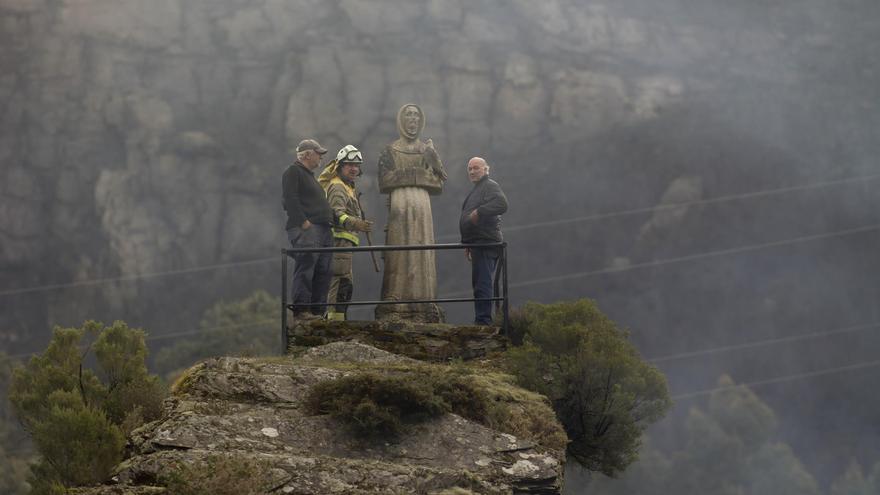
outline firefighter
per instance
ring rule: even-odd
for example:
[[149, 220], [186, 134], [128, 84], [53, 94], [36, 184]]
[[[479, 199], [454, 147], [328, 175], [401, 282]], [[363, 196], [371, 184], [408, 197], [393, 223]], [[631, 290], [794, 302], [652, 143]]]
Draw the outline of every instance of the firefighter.
[[[319, 179], [326, 192], [328, 201], [336, 219], [333, 229], [334, 247], [350, 247], [359, 245], [359, 232], [368, 233], [372, 231], [373, 222], [366, 220], [363, 215], [355, 182], [361, 174], [361, 167], [363, 160], [361, 152], [352, 145], [347, 145], [338, 152], [336, 159], [329, 164], [322, 173]], [[328, 295], [328, 320], [345, 320], [348, 305], [343, 303], [351, 301], [353, 291], [352, 252], [333, 252], [332, 269], [333, 276]]]

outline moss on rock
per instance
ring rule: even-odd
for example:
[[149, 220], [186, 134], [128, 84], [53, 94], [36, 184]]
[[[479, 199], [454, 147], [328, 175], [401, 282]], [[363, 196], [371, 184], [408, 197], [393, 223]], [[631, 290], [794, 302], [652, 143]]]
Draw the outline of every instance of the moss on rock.
[[[347, 372], [346, 376], [330, 382], [320, 383], [311, 389], [308, 408], [313, 414], [327, 413], [342, 420], [355, 430], [365, 434], [370, 430], [361, 428], [373, 420], [389, 426], [385, 433], [400, 433], [405, 423], [429, 418], [445, 412], [452, 412], [496, 430], [530, 440], [551, 449], [564, 450], [568, 439], [547, 399], [543, 396], [519, 387], [512, 376], [483, 365], [456, 363], [446, 365], [425, 363], [413, 360], [400, 362], [369, 363], [320, 359], [307, 361], [312, 364]], [[407, 397], [422, 404], [409, 404], [413, 411], [422, 411], [426, 414], [407, 414], [407, 404], [391, 404], [386, 398]], [[372, 420], [365, 416], [356, 417], [355, 410], [364, 415], [371, 413], [377, 415]], [[435, 405], [439, 398], [439, 410]]]

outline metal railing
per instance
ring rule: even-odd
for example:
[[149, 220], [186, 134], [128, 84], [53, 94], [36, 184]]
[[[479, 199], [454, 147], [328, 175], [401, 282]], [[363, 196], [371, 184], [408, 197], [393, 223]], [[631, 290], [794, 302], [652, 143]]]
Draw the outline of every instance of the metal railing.
[[[507, 259], [507, 242], [498, 242], [496, 243], [464, 244], [458, 243], [451, 244], [354, 246], [348, 247], [319, 247], [282, 249], [282, 283], [281, 287], [282, 295], [282, 335], [283, 351], [286, 352], [288, 344], [287, 309], [293, 310], [293, 304], [288, 300], [289, 262], [288, 258], [297, 253], [345, 252], [408, 251], [472, 249], [479, 248], [500, 248], [501, 253], [496, 268], [493, 290], [493, 298], [449, 298], [405, 300], [346, 301], [344, 305], [376, 305], [399, 304], [440, 303], [453, 303], [487, 301], [495, 302], [495, 309], [501, 312], [503, 320], [501, 329], [504, 335], [508, 334], [509, 316], [509, 305]], [[312, 303], [308, 304], [297, 304], [298, 307], [315, 306], [329, 306], [329, 303]]]

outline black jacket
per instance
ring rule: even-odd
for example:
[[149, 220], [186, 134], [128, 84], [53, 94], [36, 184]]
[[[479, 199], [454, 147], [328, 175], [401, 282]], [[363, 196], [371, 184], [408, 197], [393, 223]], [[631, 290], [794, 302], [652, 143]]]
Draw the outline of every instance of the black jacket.
[[[463, 203], [460, 221], [461, 243], [479, 243], [498, 242], [502, 241], [501, 224], [501, 215], [507, 211], [508, 201], [499, 184], [486, 175], [478, 181]], [[478, 222], [474, 225], [468, 217], [473, 210], [478, 210]]]
[[325, 225], [329, 226], [333, 224], [334, 214], [327, 201], [325, 193], [312, 172], [299, 162], [295, 163], [287, 168], [282, 177], [283, 201], [283, 207], [287, 214], [286, 230], [300, 226], [307, 219], [314, 224]]

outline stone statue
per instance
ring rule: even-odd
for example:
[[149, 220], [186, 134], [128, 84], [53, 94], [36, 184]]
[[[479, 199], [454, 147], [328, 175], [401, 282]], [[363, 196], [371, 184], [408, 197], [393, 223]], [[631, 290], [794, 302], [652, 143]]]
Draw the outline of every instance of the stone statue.
[[[421, 108], [413, 104], [402, 105], [397, 116], [397, 125], [400, 138], [384, 148], [378, 159], [380, 193], [389, 194], [386, 234], [386, 245], [403, 245], [434, 244], [434, 236], [430, 195], [440, 194], [447, 175], [430, 139], [426, 143], [418, 139], [425, 125], [425, 116]], [[437, 282], [435, 260], [435, 251], [385, 251], [382, 300], [420, 300], [436, 298]], [[410, 321], [429, 323], [444, 321], [443, 311], [434, 303], [378, 305], [375, 312], [377, 320]]]

